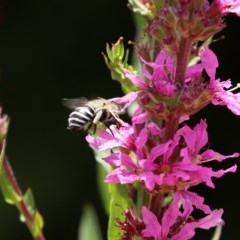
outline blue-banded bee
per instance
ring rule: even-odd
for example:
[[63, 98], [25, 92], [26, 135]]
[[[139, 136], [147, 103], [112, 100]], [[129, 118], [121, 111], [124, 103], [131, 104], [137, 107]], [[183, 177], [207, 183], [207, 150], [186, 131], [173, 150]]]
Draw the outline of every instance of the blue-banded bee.
[[100, 122], [104, 124], [107, 128], [110, 122], [120, 123], [119, 114], [123, 114], [124, 112], [121, 105], [118, 104], [103, 98], [98, 98], [93, 100], [89, 100], [83, 97], [82, 98], [70, 99], [63, 99], [63, 105], [72, 110], [74, 110], [70, 114], [68, 120], [68, 125], [67, 129], [71, 130], [76, 131], [83, 129], [87, 131], [93, 127], [93, 132], [97, 131], [96, 130], [96, 125]]

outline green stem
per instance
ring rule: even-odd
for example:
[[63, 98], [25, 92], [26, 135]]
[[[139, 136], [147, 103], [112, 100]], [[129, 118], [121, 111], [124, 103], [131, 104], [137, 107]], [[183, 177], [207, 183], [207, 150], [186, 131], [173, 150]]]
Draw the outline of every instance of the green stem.
[[45, 240], [44, 234], [41, 232], [36, 236], [34, 235], [33, 230], [36, 223], [35, 222], [34, 218], [29, 209], [26, 202], [25, 201], [21, 190], [19, 186], [13, 171], [11, 166], [8, 160], [7, 156], [4, 157], [3, 165], [3, 169], [9, 181], [17, 194], [21, 197], [21, 201], [15, 204], [21, 214], [23, 215], [26, 221], [26, 223], [32, 235], [35, 240]]
[[[175, 81], [176, 85], [179, 85], [180, 91], [177, 97], [176, 96], [176, 100], [177, 102], [180, 97], [185, 83], [187, 67], [188, 67], [190, 54], [191, 54], [192, 40], [191, 38], [183, 38], [180, 43], [180, 46], [179, 51], [177, 55], [177, 59], [175, 77]], [[172, 138], [173, 138], [174, 135], [178, 128], [179, 122], [179, 118], [180, 116], [176, 114], [174, 110], [173, 111], [169, 119], [166, 124], [165, 131], [165, 139], [166, 141]], [[178, 102], [176, 104], [178, 107]]]
[[184, 38], [180, 41], [180, 45], [179, 50], [177, 56], [177, 63], [175, 75], [175, 82], [180, 84], [180, 87], [184, 86], [186, 76], [186, 72], [189, 62], [189, 58], [191, 51], [192, 43], [192, 39], [190, 38]]
[[[177, 60], [175, 76], [175, 83], [180, 86], [180, 92], [178, 96], [177, 97], [178, 100], [181, 95], [182, 91], [185, 82], [187, 67], [188, 67], [190, 52], [191, 54], [192, 41], [190, 38], [186, 39], [187, 38], [183, 38], [180, 43], [180, 46], [179, 51], [177, 55]], [[169, 118], [170, 119], [166, 122], [165, 131], [165, 141], [169, 141], [168, 140], [173, 138], [178, 128], [179, 122], [179, 117], [180, 117], [174, 110]], [[163, 198], [163, 194], [159, 192], [159, 194], [153, 196], [150, 202], [150, 208], [152, 212], [153, 212], [159, 217], [161, 213], [161, 210]], [[176, 105], [178, 106], [178, 102]]]
[[163, 194], [155, 194], [157, 195], [153, 195], [151, 198], [150, 203], [150, 208], [149, 208], [159, 219], [161, 215], [162, 203], [164, 198]]

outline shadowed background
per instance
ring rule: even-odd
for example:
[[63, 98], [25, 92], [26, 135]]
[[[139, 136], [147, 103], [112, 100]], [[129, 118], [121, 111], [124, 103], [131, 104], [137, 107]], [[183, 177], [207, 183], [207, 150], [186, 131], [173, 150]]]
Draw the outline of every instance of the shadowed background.
[[[11, 118], [7, 149], [7, 154], [9, 158], [22, 189], [32, 188], [37, 206], [46, 221], [44, 231], [47, 239], [72, 240], [77, 239], [77, 230], [84, 204], [89, 203], [93, 204], [98, 213], [104, 236], [106, 231], [107, 219], [101, 206], [100, 200], [96, 186], [96, 178], [95, 163], [92, 152], [85, 141], [85, 135], [82, 131], [74, 135], [66, 131], [67, 119], [69, 111], [61, 105], [61, 98], [71, 98], [83, 96], [90, 97], [99, 96], [109, 98], [123, 95], [119, 84], [111, 80], [109, 72], [100, 53], [105, 51], [106, 42], [114, 42], [122, 35], [126, 41], [134, 39], [134, 28], [130, 12], [126, 6], [126, 1], [117, 0], [113, 1], [48, 0], [7, 0], [0, 2], [0, 101], [5, 111]], [[199, 192], [206, 197], [206, 202], [213, 208], [225, 208], [224, 218], [226, 222], [222, 239], [236, 239], [239, 231], [237, 223], [240, 211], [238, 191], [239, 173], [227, 175], [220, 180], [216, 180], [216, 189], [199, 188]], [[197, 123], [200, 116], [208, 119], [210, 138], [210, 147], [224, 154], [230, 154], [235, 151], [240, 151], [240, 119], [223, 108], [210, 106], [192, 119]], [[223, 32], [226, 39], [215, 43], [213, 47], [220, 58], [220, 68], [217, 75], [223, 79], [231, 78], [235, 84], [240, 80], [239, 61], [234, 61], [240, 56], [240, 21], [235, 17], [231, 17], [226, 20], [231, 26]], [[25, 225], [19, 222], [17, 208], [5, 204], [0, 194], [0, 239], [9, 240], [30, 240], [31, 238]], [[229, 163], [222, 163], [225, 168], [238, 161], [230, 159]], [[201, 233], [197, 239], [206, 239], [206, 233]]]

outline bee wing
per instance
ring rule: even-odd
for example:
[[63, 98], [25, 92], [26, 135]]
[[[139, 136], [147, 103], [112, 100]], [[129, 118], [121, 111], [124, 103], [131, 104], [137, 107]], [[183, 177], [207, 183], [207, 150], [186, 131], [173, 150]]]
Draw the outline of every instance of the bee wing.
[[87, 98], [83, 97], [79, 98], [69, 99], [62, 99], [62, 104], [66, 107], [72, 110], [76, 109], [76, 108], [84, 105], [88, 102], [90, 101]]

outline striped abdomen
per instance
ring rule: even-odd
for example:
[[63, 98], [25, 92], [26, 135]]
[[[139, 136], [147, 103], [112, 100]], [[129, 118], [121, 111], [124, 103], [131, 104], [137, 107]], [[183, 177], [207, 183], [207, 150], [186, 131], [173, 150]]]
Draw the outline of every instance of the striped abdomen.
[[72, 130], [79, 130], [83, 128], [85, 126], [91, 124], [94, 118], [95, 114], [95, 110], [92, 106], [86, 105], [82, 105], [84, 106], [78, 107], [69, 115], [68, 122], [68, 128]]

